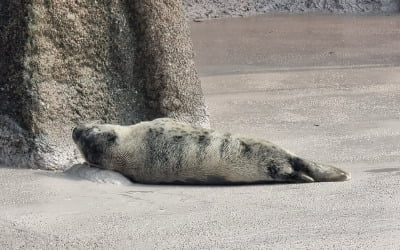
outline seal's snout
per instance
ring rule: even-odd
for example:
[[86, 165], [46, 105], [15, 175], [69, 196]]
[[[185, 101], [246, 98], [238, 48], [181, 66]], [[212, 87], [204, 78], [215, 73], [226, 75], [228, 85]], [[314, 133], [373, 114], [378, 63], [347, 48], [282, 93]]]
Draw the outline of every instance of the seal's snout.
[[82, 134], [82, 130], [81, 130], [77, 127], [75, 127], [72, 132], [72, 137], [75, 142], [76, 142], [81, 135]]
[[78, 125], [80, 126], [75, 127], [72, 132], [72, 137], [74, 141], [75, 142], [79, 141], [79, 140], [82, 136], [85, 130], [85, 127], [82, 125]]

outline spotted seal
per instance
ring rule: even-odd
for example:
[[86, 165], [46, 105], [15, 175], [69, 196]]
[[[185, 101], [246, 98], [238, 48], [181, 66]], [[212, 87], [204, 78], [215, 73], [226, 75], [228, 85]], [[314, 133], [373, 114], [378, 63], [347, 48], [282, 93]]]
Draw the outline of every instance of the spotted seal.
[[168, 118], [163, 118], [128, 126], [104, 124], [94, 124], [80, 125], [74, 128], [72, 137], [85, 159], [91, 166], [116, 171], [126, 176], [135, 182], [153, 184], [167, 183], [196, 184], [216, 184], [282, 182], [307, 182], [344, 181], [350, 179], [350, 174], [338, 168], [305, 160], [265, 140], [241, 136], [197, 127]]

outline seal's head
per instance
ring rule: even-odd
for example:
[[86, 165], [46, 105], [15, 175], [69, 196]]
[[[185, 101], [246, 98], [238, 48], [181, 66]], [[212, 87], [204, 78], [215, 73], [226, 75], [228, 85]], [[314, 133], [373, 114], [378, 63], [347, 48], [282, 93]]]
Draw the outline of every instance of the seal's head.
[[98, 125], [89, 124], [85, 125], [80, 125], [74, 128], [72, 133], [72, 137], [75, 143], [83, 155], [85, 159], [90, 165], [95, 166], [100, 168], [104, 168], [105, 164], [104, 160], [107, 159], [107, 155], [111, 152], [116, 143], [117, 139], [117, 135], [115, 130], [113, 126], [109, 125]]

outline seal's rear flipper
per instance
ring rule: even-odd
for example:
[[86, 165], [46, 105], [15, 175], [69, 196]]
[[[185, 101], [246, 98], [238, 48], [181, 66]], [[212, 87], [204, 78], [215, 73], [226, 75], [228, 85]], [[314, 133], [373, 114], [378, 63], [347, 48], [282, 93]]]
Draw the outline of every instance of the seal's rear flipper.
[[345, 171], [335, 167], [327, 165], [317, 163], [305, 160], [298, 157], [293, 157], [291, 160], [291, 164], [294, 170], [298, 173], [297, 177], [305, 182], [328, 182], [345, 181], [351, 179], [351, 174]]

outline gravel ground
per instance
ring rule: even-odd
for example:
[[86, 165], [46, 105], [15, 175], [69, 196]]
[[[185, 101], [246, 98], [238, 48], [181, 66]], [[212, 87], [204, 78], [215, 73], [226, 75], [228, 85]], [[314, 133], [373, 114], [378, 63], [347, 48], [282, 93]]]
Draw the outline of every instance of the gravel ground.
[[192, 20], [198, 20], [210, 18], [214, 18], [234, 16], [246, 16], [274, 12], [315, 12], [338, 13], [389, 13], [398, 12], [400, 4], [397, 0], [350, 0], [346, 1], [328, 0], [183, 0], [183, 2], [186, 12], [188, 18]]

